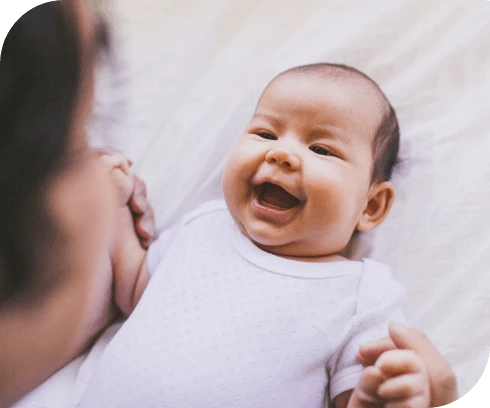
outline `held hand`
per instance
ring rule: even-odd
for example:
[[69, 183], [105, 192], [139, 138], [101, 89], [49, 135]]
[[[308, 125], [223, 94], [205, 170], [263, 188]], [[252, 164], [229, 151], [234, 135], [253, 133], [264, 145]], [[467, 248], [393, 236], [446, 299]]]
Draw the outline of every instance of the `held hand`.
[[417, 354], [423, 361], [426, 367], [430, 382], [431, 396], [430, 407], [437, 407], [446, 405], [457, 400], [458, 396], [456, 380], [454, 373], [448, 361], [444, 359], [429, 339], [419, 331], [397, 323], [390, 324], [390, 337], [372, 343], [366, 344], [361, 346], [358, 358], [361, 363], [366, 366], [374, 365], [383, 353], [393, 349], [407, 350], [411, 350]]
[[430, 384], [427, 370], [423, 361], [416, 353], [410, 350], [391, 350], [382, 354], [376, 362], [375, 367], [379, 369], [384, 380], [377, 391], [377, 395], [384, 404], [384, 408], [428, 408], [430, 405]]
[[[348, 404], [337, 399], [336, 402], [336, 407], [348, 406], [346, 408], [384, 408], [383, 402], [378, 398], [378, 390], [384, 380], [383, 375], [379, 368], [373, 366], [365, 368], [359, 381], [348, 401]], [[345, 400], [348, 395], [347, 393], [345, 396], [340, 397]]]
[[430, 388], [427, 370], [421, 358], [411, 350], [389, 350], [382, 354], [374, 366], [365, 368], [361, 377], [349, 400], [348, 408], [428, 408], [430, 403]]
[[134, 188], [133, 174], [131, 173], [130, 168], [133, 163], [120, 153], [111, 149], [106, 148], [102, 149], [95, 149], [98, 156], [98, 160], [100, 161], [110, 177], [112, 184], [115, 188], [117, 196], [117, 203], [122, 207], [127, 205]]
[[115, 149], [108, 147], [102, 148], [94, 149], [95, 153], [110, 173], [118, 194], [118, 202], [123, 206], [128, 206], [131, 212], [135, 229], [141, 245], [144, 249], [148, 249], [156, 234], [154, 214], [153, 208], [149, 204], [147, 200], [147, 191], [145, 183], [140, 179], [131, 173], [132, 162], [128, 159], [120, 152]]

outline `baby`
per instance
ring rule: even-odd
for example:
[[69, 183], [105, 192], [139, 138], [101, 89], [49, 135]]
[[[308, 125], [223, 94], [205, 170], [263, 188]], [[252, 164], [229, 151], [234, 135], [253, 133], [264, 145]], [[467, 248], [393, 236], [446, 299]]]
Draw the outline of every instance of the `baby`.
[[400, 305], [404, 290], [390, 276], [389, 268], [372, 260], [354, 261], [346, 258], [346, 250], [354, 233], [372, 230], [386, 218], [394, 199], [394, 187], [389, 181], [398, 157], [399, 133], [395, 112], [378, 86], [370, 78], [350, 67], [332, 64], [316, 64], [291, 69], [277, 76], [263, 92], [251, 121], [230, 156], [223, 174], [224, 201], [209, 202], [187, 215], [180, 224], [164, 232], [147, 253], [136, 244], [132, 228], [121, 229], [121, 246], [132, 250], [115, 250], [113, 260], [116, 276], [123, 277], [119, 287], [138, 300], [151, 273], [151, 279], [138, 305], [107, 348], [90, 382], [81, 407], [281, 407], [323, 407], [331, 402], [337, 407], [429, 407], [429, 382], [424, 364], [414, 353], [386, 352], [373, 367], [363, 368], [356, 359], [360, 344], [386, 336], [390, 320], [404, 320]]

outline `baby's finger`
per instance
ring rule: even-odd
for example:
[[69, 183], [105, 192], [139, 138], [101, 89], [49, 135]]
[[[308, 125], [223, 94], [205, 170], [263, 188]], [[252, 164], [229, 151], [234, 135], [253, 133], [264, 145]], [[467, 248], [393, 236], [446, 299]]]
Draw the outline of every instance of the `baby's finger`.
[[141, 240], [140, 238], [140, 244], [143, 249], [148, 250], [152, 242], [152, 240]]
[[429, 408], [430, 406], [430, 401], [422, 396], [418, 395], [414, 397], [407, 400], [394, 401], [386, 403], [383, 408]]
[[113, 182], [114, 187], [116, 188], [117, 194], [117, 199], [119, 204], [127, 205], [129, 199], [132, 193], [133, 189], [133, 181], [131, 176], [126, 175], [123, 171], [117, 168], [112, 171], [111, 175]]
[[384, 380], [384, 378], [380, 371], [375, 367], [371, 366], [364, 369], [361, 377], [350, 399], [348, 407], [351, 408], [373, 408], [381, 406], [377, 393], [377, 390]]
[[144, 214], [148, 208], [147, 195], [147, 191], [146, 184], [138, 177], [134, 176], [134, 190], [131, 198], [129, 204], [132, 211], [139, 214]]
[[374, 365], [380, 356], [387, 351], [397, 349], [391, 338], [387, 337], [377, 341], [363, 344], [360, 347], [358, 357], [358, 361], [365, 366]]
[[150, 240], [150, 241], [154, 238], [155, 232], [155, 223], [153, 210], [149, 205], [147, 211], [143, 214], [136, 217], [135, 224], [136, 230], [139, 237], [144, 240]]
[[398, 323], [391, 323], [389, 329], [390, 335], [397, 347], [401, 349], [407, 349], [415, 351], [422, 358], [426, 365], [431, 383], [432, 393], [432, 398], [431, 402], [432, 406], [437, 407], [449, 404], [457, 400], [458, 396], [457, 381], [453, 369], [449, 363], [439, 352], [435, 346], [427, 336], [417, 330]]
[[409, 399], [417, 395], [426, 395], [428, 398], [429, 389], [427, 376], [411, 374], [399, 376], [387, 380], [378, 388], [378, 394], [382, 399], [391, 400]]
[[416, 373], [421, 371], [425, 371], [425, 367], [419, 356], [414, 352], [410, 350], [390, 350], [381, 355], [375, 365], [382, 373], [385, 377], [391, 377], [403, 374]]

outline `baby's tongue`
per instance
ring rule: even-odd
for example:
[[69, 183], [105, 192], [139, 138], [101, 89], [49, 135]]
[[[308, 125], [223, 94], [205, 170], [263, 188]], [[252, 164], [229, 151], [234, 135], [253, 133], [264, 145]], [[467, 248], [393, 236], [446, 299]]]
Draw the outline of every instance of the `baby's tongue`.
[[289, 209], [297, 205], [299, 202], [297, 199], [282, 188], [276, 185], [272, 184], [266, 183], [264, 190], [260, 198], [263, 204], [266, 204], [275, 207], [283, 209]]

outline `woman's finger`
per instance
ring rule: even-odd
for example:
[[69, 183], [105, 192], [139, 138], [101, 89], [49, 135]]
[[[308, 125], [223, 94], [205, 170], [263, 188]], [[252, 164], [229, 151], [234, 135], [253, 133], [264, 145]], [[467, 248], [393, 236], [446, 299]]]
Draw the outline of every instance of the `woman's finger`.
[[387, 337], [374, 342], [366, 343], [361, 345], [359, 351], [358, 357], [358, 361], [365, 366], [374, 365], [378, 359], [383, 353], [387, 351], [397, 349], [391, 338]]

